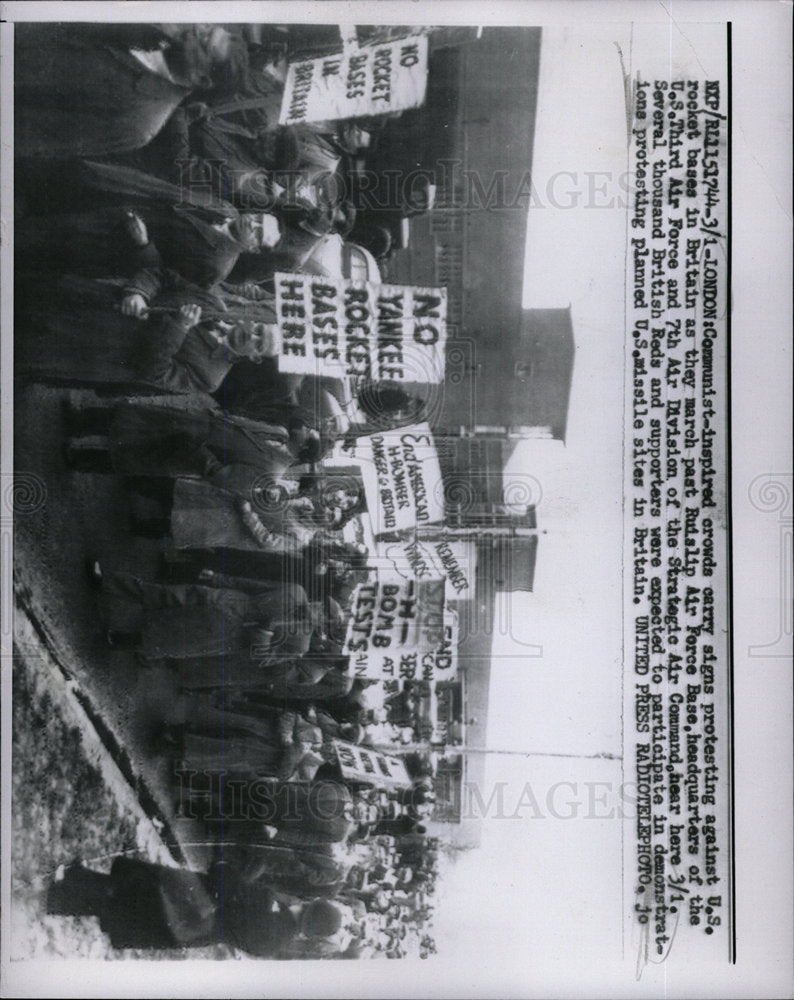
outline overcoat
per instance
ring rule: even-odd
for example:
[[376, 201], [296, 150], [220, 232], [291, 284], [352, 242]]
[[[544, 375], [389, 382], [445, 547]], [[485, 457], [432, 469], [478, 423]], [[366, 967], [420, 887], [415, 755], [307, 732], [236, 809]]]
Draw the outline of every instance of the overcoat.
[[[18, 377], [82, 386], [111, 387], [120, 392], [147, 391], [181, 393], [210, 393], [217, 390], [239, 357], [213, 339], [210, 333], [218, 316], [227, 314], [223, 300], [212, 292], [176, 279], [153, 300], [154, 311], [143, 320], [123, 315], [119, 307], [125, 284], [123, 279], [97, 279], [71, 275], [52, 276], [40, 273], [17, 274], [15, 284], [15, 372]], [[197, 326], [187, 331], [179, 319], [179, 307], [192, 304], [201, 306], [205, 315]]]
[[150, 659], [214, 656], [248, 652], [256, 642], [256, 628], [274, 632], [274, 643], [287, 654], [300, 654], [308, 650], [313, 627], [305, 592], [302, 587], [262, 583], [258, 593], [252, 594], [230, 589], [218, 589], [192, 585], [165, 585], [146, 582], [133, 575], [119, 572], [110, 578], [103, 594], [107, 623], [110, 630], [140, 633], [142, 654]]

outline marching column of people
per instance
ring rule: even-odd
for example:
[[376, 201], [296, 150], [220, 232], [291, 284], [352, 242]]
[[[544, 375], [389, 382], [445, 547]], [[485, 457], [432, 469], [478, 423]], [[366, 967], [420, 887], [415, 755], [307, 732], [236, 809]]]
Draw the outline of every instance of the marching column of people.
[[328, 379], [280, 375], [273, 274], [303, 268], [317, 243], [330, 234], [346, 235], [356, 222], [353, 205], [314, 182], [334, 169], [352, 134], [349, 123], [277, 126], [290, 37], [241, 25], [26, 25], [17, 44], [15, 378], [84, 390], [63, 408], [65, 474], [123, 477], [129, 498], [129, 532], [163, 540], [159, 579], [113, 569], [91, 555], [91, 580], [100, 590], [107, 655], [134, 655], [141, 671], [161, 666], [175, 672], [182, 702], [164, 723], [158, 750], [168, 757], [180, 810], [203, 824], [216, 850], [210, 869], [201, 873], [119, 856], [108, 873], [74, 864], [61, 873], [49, 892], [50, 913], [98, 916], [114, 947], [165, 948], [224, 943], [255, 955], [277, 958], [403, 956], [410, 945], [425, 955], [434, 949], [428, 926], [437, 879], [438, 844], [424, 827], [434, 802], [427, 766], [413, 769], [411, 787], [386, 787], [346, 777], [333, 748], [341, 742], [374, 750], [391, 722], [367, 678], [356, 677], [344, 650], [347, 610], [355, 585], [367, 577], [367, 551], [344, 538], [343, 527], [366, 507], [360, 482], [323, 475], [321, 462], [335, 444], [417, 412], [403, 390], [368, 384], [359, 393], [361, 423], [351, 425]]

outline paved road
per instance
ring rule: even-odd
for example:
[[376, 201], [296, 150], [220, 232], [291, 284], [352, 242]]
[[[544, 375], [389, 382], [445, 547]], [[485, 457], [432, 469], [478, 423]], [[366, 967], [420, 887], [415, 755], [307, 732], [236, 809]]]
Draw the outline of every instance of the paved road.
[[30, 385], [15, 388], [15, 466], [19, 501], [15, 517], [14, 558], [15, 585], [32, 617], [39, 622], [60, 662], [79, 682], [99, 716], [99, 727], [105, 724], [128, 760], [148, 809], [155, 808], [181, 839], [188, 861], [201, 867], [207, 859], [200, 828], [177, 817], [169, 762], [156, 747], [163, 722], [179, 717], [181, 707], [174, 673], [167, 668], [142, 668], [130, 652], [112, 651], [106, 644], [100, 610], [100, 596], [90, 582], [85, 567], [86, 559], [99, 558], [106, 575], [114, 570], [129, 570], [154, 580], [158, 567], [161, 543], [134, 537], [129, 529], [128, 497], [118, 477], [76, 473], [68, 469], [63, 458], [63, 402], [96, 402], [94, 392]]

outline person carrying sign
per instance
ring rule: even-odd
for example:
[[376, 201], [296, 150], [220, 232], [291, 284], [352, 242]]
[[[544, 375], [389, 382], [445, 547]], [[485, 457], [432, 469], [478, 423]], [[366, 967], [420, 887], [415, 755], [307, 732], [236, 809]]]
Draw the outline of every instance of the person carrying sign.
[[324, 735], [321, 728], [298, 713], [262, 711], [254, 715], [224, 705], [219, 709], [211, 698], [193, 696], [188, 702], [183, 726], [171, 727], [178, 748], [180, 769], [196, 772], [213, 787], [221, 774], [227, 780], [250, 782], [262, 778], [273, 778], [281, 781], [310, 780], [325, 759], [322, 753]]
[[115, 649], [138, 649], [146, 661], [243, 653], [255, 648], [263, 650], [259, 658], [272, 649], [286, 656], [308, 651], [315, 626], [305, 592], [299, 587], [265, 583], [250, 587], [250, 592], [194, 586], [165, 585], [146, 582], [133, 575], [118, 572], [109, 579], [103, 591], [109, 645]]
[[17, 267], [62, 270], [67, 260], [70, 271], [91, 276], [124, 275], [130, 287], [121, 307], [126, 315], [143, 315], [164, 286], [168, 284], [171, 271], [201, 288], [210, 288], [227, 277], [242, 257], [258, 258], [279, 241], [281, 233], [276, 219], [262, 210], [242, 212], [226, 201], [203, 191], [192, 191], [128, 167], [86, 161], [79, 168], [89, 206], [76, 211], [19, 217], [15, 226], [15, 250]]
[[[258, 303], [255, 311], [228, 307], [219, 295], [176, 278], [153, 299], [152, 308], [137, 317], [122, 311], [121, 302], [135, 291], [122, 278], [98, 279], [69, 275], [58, 276], [17, 273], [15, 285], [15, 318], [18, 334], [15, 361], [18, 377], [127, 391], [140, 390], [206, 394], [218, 389], [234, 364], [245, 358], [256, 360], [276, 354], [278, 341], [274, 324], [276, 315], [266, 302]], [[40, 293], [45, 284], [49, 288], [46, 297]]]
[[276, 481], [294, 464], [314, 461], [318, 453], [319, 434], [306, 427], [294, 427], [291, 432], [282, 427], [265, 424], [224, 413], [200, 400], [196, 405], [177, 405], [181, 400], [127, 400], [109, 405], [69, 408], [66, 412], [66, 463], [76, 471], [139, 476], [177, 477], [182, 476], [211, 477], [220, 473], [225, 466], [241, 465], [258, 467], [263, 484]]
[[340, 929], [345, 907], [329, 911], [319, 906], [323, 899], [296, 906], [278, 899], [267, 877], [266, 865], [244, 867], [215, 860], [206, 873], [171, 867], [122, 856], [114, 860], [109, 875], [89, 869], [79, 863], [69, 866], [48, 890], [47, 910], [49, 914], [98, 917], [102, 928], [116, 949], [169, 949], [224, 944], [260, 958], [283, 958], [309, 954], [326, 954], [333, 946], [332, 936]]

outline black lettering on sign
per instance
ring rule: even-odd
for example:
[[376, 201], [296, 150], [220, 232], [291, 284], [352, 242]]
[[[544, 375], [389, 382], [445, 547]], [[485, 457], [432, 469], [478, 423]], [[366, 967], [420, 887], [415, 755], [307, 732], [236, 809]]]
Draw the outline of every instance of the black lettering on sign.
[[419, 62], [419, 52], [417, 44], [402, 46], [400, 53], [400, 65], [405, 68], [411, 68]]
[[293, 89], [289, 111], [289, 119], [294, 121], [302, 118], [306, 115], [309, 95], [311, 90], [314, 66], [312, 62], [307, 62], [298, 65], [295, 70]]
[[[440, 296], [429, 294], [417, 293], [414, 297], [414, 309], [413, 314], [415, 319], [422, 319], [429, 320], [442, 318], [439, 311], [442, 300]], [[415, 341], [425, 346], [431, 346], [438, 341], [440, 335], [438, 325], [430, 322], [415, 324], [413, 336]]]
[[391, 99], [391, 72], [392, 48], [384, 47], [376, 51], [373, 63], [373, 76], [372, 101], [383, 101], [388, 104]]
[[303, 290], [304, 286], [302, 280], [285, 279], [280, 280], [280, 289], [282, 297], [288, 299], [297, 299], [302, 300], [303, 296]]
[[367, 54], [360, 54], [351, 56], [348, 67], [346, 96], [349, 100], [364, 96], [365, 91]]
[[440, 317], [439, 309], [442, 301], [440, 296], [430, 294], [418, 293], [414, 296], [414, 317], [419, 318], [429, 317], [436, 318]]

